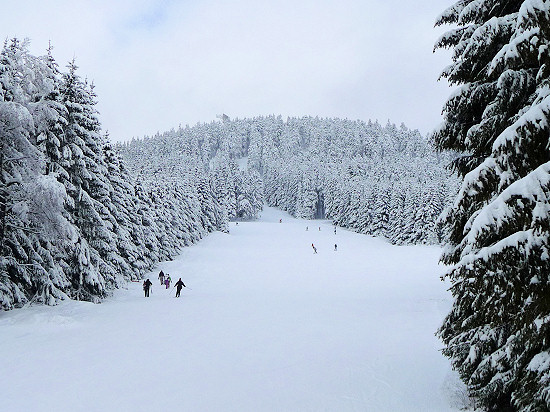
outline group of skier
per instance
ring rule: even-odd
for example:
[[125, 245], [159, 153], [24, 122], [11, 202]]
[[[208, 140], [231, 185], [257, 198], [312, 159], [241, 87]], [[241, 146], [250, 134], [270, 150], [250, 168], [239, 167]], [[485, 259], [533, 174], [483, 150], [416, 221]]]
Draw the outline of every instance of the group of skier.
[[[315, 254], [317, 254], [317, 249], [312, 242], [312, 247], [314, 255]], [[334, 244], [334, 251], [337, 251], [337, 244]], [[334, 233], [335, 235], [337, 234], [336, 225], [334, 228]], [[321, 231], [321, 227], [319, 226], [318, 230]], [[308, 231], [308, 226], [306, 226], [306, 231]]]
[[158, 277], [160, 281], [160, 285], [163, 286], [163, 284], [166, 288], [167, 290], [169, 287], [171, 282], [171, 278], [169, 274], [166, 274], [166, 276], [162, 270], [161, 270]]
[[[171, 278], [169, 274], [165, 275], [163, 271], [161, 270], [158, 277], [161, 286], [165, 286], [168, 290], [171, 282]], [[143, 289], [146, 297], [150, 297], [150, 291], [152, 286], [152, 282], [148, 279], [146, 279], [143, 284]], [[174, 288], [176, 288], [176, 297], [180, 297], [180, 294], [183, 287], [186, 287], [181, 278], [179, 278], [178, 282], [175, 283]], [[317, 249], [312, 242], [312, 246], [314, 254], [317, 254]], [[334, 251], [337, 251], [337, 243], [334, 246]], [[336, 234], [336, 226], [334, 229], [334, 234]], [[282, 223], [282, 219], [280, 219], [278, 223]], [[308, 227], [306, 225], [306, 231], [308, 231]], [[318, 227], [319, 231], [321, 230], [321, 227]]]
[[[158, 277], [161, 285], [166, 287], [166, 289], [169, 289], [171, 281], [171, 278], [169, 274], [165, 275], [163, 271], [161, 270]], [[143, 283], [143, 288], [145, 296], [149, 298], [152, 285], [152, 282], [147, 278]], [[175, 283], [174, 288], [176, 288], [176, 297], [180, 297], [181, 289], [187, 286], [183, 282], [181, 278], [179, 278], [178, 282]]]
[[[311, 244], [314, 254], [317, 254], [317, 249], [314, 245], [312, 242], [312, 246]], [[337, 251], [337, 244], [335, 244], [334, 247], [334, 251]]]

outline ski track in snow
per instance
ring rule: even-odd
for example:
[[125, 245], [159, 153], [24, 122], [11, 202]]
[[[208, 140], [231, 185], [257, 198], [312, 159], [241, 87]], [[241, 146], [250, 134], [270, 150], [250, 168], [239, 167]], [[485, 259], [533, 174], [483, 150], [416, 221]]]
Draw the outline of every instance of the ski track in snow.
[[[10, 411], [453, 411], [448, 393], [442, 388], [450, 375], [449, 361], [440, 354], [441, 343], [433, 335], [451, 304], [450, 294], [439, 278], [444, 269], [437, 266], [440, 248], [417, 246], [397, 247], [379, 239], [339, 229], [335, 235], [329, 221], [303, 221], [266, 207], [259, 222], [231, 223], [231, 234], [213, 233], [193, 247], [185, 248], [174, 261], [164, 262], [149, 276], [154, 285], [150, 299], [144, 299], [140, 283], [132, 283], [100, 305], [70, 301], [54, 307], [34, 307], [0, 313], [0, 367], [1, 409]], [[181, 275], [186, 286], [179, 299], [169, 297], [175, 293], [160, 286], [157, 277], [159, 268], [171, 275], [174, 284]], [[319, 253], [314, 254], [310, 244], [314, 243]]]

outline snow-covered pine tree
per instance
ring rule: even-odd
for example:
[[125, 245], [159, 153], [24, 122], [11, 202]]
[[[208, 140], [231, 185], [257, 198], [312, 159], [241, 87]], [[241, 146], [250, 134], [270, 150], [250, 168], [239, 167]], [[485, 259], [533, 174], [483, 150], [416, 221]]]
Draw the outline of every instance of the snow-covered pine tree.
[[377, 194], [374, 201], [373, 210], [373, 217], [371, 233], [376, 236], [387, 236], [391, 233], [388, 232], [389, 226], [390, 190], [386, 181], [380, 181], [374, 186]]
[[29, 186], [28, 198], [30, 210], [29, 221], [40, 234], [35, 237], [35, 257], [41, 256], [34, 262], [33, 286], [27, 291], [32, 297], [30, 301], [51, 304], [67, 298], [70, 287], [70, 283], [62, 267], [67, 267], [67, 256], [62, 250], [72, 243], [77, 232], [75, 228], [67, 219], [65, 208], [67, 201], [66, 184], [69, 178], [67, 171], [63, 168], [61, 148], [64, 140], [64, 129], [67, 124], [67, 112], [60, 93], [61, 75], [52, 54], [52, 47], [50, 43], [46, 55], [40, 57], [28, 56], [26, 65], [34, 71], [33, 82], [36, 87], [26, 87], [30, 92], [30, 100], [27, 106], [33, 118], [34, 130], [33, 144], [40, 150], [45, 163], [44, 174], [36, 178], [33, 185]]
[[404, 202], [403, 211], [403, 224], [400, 232], [397, 236], [397, 242], [404, 244], [413, 243], [416, 241], [415, 220], [416, 212], [421, 205], [421, 201], [420, 187], [416, 184], [414, 179], [409, 179], [406, 184], [411, 188], [407, 191], [407, 195]]
[[397, 179], [391, 179], [394, 181], [392, 189], [389, 194], [390, 196], [388, 223], [388, 234], [397, 240], [404, 231], [405, 223], [405, 214], [404, 212], [406, 195], [408, 191], [401, 181]]
[[66, 189], [71, 200], [69, 210], [72, 222], [78, 228], [80, 237], [72, 253], [71, 262], [67, 268], [74, 290], [74, 297], [78, 299], [93, 300], [103, 296], [118, 283], [117, 274], [113, 264], [116, 245], [113, 235], [109, 228], [112, 222], [106, 219], [108, 213], [107, 208], [98, 200], [108, 198], [109, 190], [104, 173], [104, 166], [101, 161], [102, 151], [102, 143], [99, 131], [100, 127], [94, 106], [93, 93], [76, 73], [77, 67], [73, 59], [68, 66], [69, 72], [63, 75], [62, 92], [63, 102], [67, 109], [68, 120], [64, 135], [63, 158], [62, 167], [70, 174]]
[[316, 190], [314, 178], [314, 171], [310, 169], [303, 172], [301, 177], [301, 181], [299, 182], [295, 213], [297, 217], [308, 219], [313, 219], [315, 216], [318, 200], [318, 196]]
[[44, 176], [46, 162], [36, 146], [37, 135], [47, 131], [48, 124], [36, 109], [42, 105], [47, 105], [46, 99], [49, 89], [43, 82], [45, 74], [40, 60], [28, 54], [27, 43], [14, 39], [6, 43], [0, 55], [0, 268], [0, 308], [7, 309], [20, 305], [30, 300], [49, 303], [66, 296], [64, 292], [67, 282], [55, 261], [55, 249], [50, 242], [70, 235], [62, 215], [65, 191], [52, 176]]
[[154, 208], [151, 199], [147, 194], [143, 183], [139, 180], [135, 182], [134, 188], [137, 213], [133, 215], [132, 237], [141, 251], [144, 252], [144, 261], [149, 264], [161, 261], [162, 255], [161, 246], [156, 235], [161, 234], [154, 220], [153, 212]]
[[114, 151], [106, 138], [106, 143], [103, 148], [104, 157], [107, 169], [108, 178], [112, 188], [109, 201], [105, 203], [109, 210], [109, 214], [113, 219], [113, 225], [112, 230], [115, 236], [117, 248], [117, 253], [115, 258], [117, 270], [132, 280], [138, 280], [140, 276], [149, 266], [143, 259], [143, 252], [139, 247], [137, 241], [132, 238], [132, 233], [134, 232], [132, 215], [137, 213], [134, 196], [134, 189], [132, 185], [132, 180], [124, 165], [120, 155]]
[[245, 174], [244, 180], [248, 189], [247, 193], [252, 207], [253, 213], [250, 217], [255, 219], [261, 211], [263, 207], [264, 203], [264, 198], [263, 194], [264, 190], [263, 183], [259, 172], [255, 169], [248, 169]]
[[550, 409], [550, 266], [549, 261], [550, 181], [550, 0], [503, 1], [487, 0], [469, 1], [460, 0], [439, 17], [437, 24], [457, 24], [455, 28], [444, 34], [435, 46], [454, 48], [453, 62], [441, 75], [459, 87], [444, 106], [445, 121], [433, 137], [438, 148], [460, 151], [462, 155], [454, 162], [454, 167], [465, 179], [452, 207], [445, 212], [444, 220], [450, 233], [442, 261], [451, 265], [446, 275], [451, 282], [455, 302], [438, 333], [446, 345], [444, 351], [481, 405], [488, 410], [544, 411]]
[[41, 70], [41, 72], [37, 79], [40, 83], [40, 90], [35, 96], [34, 101], [31, 105], [31, 111], [35, 119], [37, 139], [36, 137], [36, 144], [45, 155], [46, 163], [46, 169], [45, 174], [55, 173], [61, 181], [68, 178], [66, 171], [61, 167], [60, 163], [62, 155], [61, 150], [63, 139], [64, 130], [67, 124], [67, 109], [63, 103], [60, 91], [61, 75], [58, 65], [52, 54], [52, 47], [50, 43], [46, 56], [35, 60]]
[[237, 217], [244, 219], [256, 219], [263, 206], [263, 197], [262, 192], [263, 187], [261, 179], [255, 170], [245, 170], [240, 173], [239, 186], [239, 192], [237, 200]]
[[202, 212], [201, 215], [202, 226], [206, 232], [210, 232], [217, 229], [217, 220], [218, 222], [215, 198], [211, 186], [209, 176], [205, 174], [203, 170], [197, 168], [195, 169], [196, 179], [196, 187], [198, 199], [200, 203]]
[[27, 241], [25, 224], [18, 211], [20, 204], [24, 197], [22, 193], [27, 182], [38, 174], [38, 152], [29, 141], [33, 128], [32, 117], [26, 108], [19, 102], [19, 86], [15, 78], [14, 73], [19, 57], [22, 52], [18, 43], [10, 45], [5, 45], [0, 56], [0, 208], [0, 304], [2, 308], [9, 308], [27, 301], [24, 291], [31, 283], [32, 276], [27, 267], [21, 265], [22, 261], [28, 261], [27, 250], [21, 245], [21, 241]]

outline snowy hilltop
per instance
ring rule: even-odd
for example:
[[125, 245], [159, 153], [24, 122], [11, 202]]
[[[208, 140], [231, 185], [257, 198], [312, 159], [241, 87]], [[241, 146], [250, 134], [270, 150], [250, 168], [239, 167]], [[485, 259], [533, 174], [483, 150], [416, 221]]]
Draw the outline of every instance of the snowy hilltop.
[[279, 116], [272, 116], [230, 120], [226, 115], [224, 120], [182, 128], [142, 139], [136, 139], [117, 147], [139, 181], [151, 187], [166, 186], [166, 181], [192, 181], [197, 165], [202, 165], [211, 178], [217, 198], [228, 212], [230, 218], [250, 218], [256, 216], [263, 199], [268, 205], [278, 207], [297, 217], [332, 219], [338, 226], [350, 228], [362, 233], [385, 237], [395, 244], [439, 244], [445, 236], [436, 219], [458, 190], [458, 180], [444, 168], [454, 158], [448, 153], [437, 153], [430, 143], [416, 131], [390, 124], [381, 127], [378, 123], [314, 117], [289, 118], [285, 121]]

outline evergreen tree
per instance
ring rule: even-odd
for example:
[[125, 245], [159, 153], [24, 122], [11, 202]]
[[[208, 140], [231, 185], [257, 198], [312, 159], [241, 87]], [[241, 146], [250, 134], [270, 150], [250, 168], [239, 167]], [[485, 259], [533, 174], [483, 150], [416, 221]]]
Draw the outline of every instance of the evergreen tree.
[[452, 283], [454, 305], [438, 333], [446, 345], [444, 352], [449, 357], [472, 393], [486, 410], [505, 410], [538, 411], [550, 409], [550, 340], [549, 270], [550, 158], [549, 136], [550, 104], [550, 2], [546, 1], [459, 1], [440, 16], [437, 24], [457, 24], [456, 28], [443, 35], [436, 47], [454, 48], [453, 63], [441, 74], [454, 84], [461, 85], [444, 106], [445, 123], [433, 136], [437, 147], [462, 152], [452, 166], [465, 179], [452, 207], [445, 212], [444, 221], [449, 232], [448, 245], [442, 257], [443, 262], [451, 265], [446, 276]]
[[5, 45], [0, 55], [0, 149], [0, 307], [7, 309], [32, 301], [51, 303], [66, 296], [64, 292], [67, 283], [55, 260], [55, 248], [51, 247], [52, 242], [70, 236], [70, 231], [62, 215], [65, 193], [63, 189], [52, 176], [41, 175], [45, 168], [45, 159], [35, 145], [39, 134], [47, 131], [48, 123], [42, 124], [41, 110], [36, 108], [48, 104], [43, 102], [49, 92], [44, 83], [44, 67], [38, 59], [28, 54], [26, 42], [14, 39]]
[[34, 60], [38, 63], [41, 70], [41, 75], [37, 77], [41, 84], [40, 91], [35, 96], [31, 105], [31, 110], [35, 119], [36, 131], [37, 136], [36, 143], [45, 156], [46, 162], [46, 167], [45, 174], [55, 173], [60, 181], [68, 179], [67, 173], [61, 166], [61, 149], [63, 145], [64, 135], [64, 130], [67, 124], [67, 110], [63, 103], [60, 91], [61, 75], [58, 65], [52, 55], [52, 46], [50, 45], [47, 51], [47, 55], [41, 58]]
[[117, 284], [117, 274], [113, 264], [113, 254], [116, 247], [112, 234], [108, 228], [111, 224], [106, 207], [101, 201], [110, 195], [101, 160], [102, 146], [99, 123], [94, 106], [93, 93], [76, 73], [77, 67], [74, 60], [68, 66], [69, 72], [63, 75], [62, 91], [63, 101], [68, 113], [67, 125], [65, 129], [63, 152], [64, 156], [62, 165], [69, 175], [69, 181], [65, 182], [67, 192], [71, 199], [69, 210], [71, 221], [79, 230], [79, 237], [68, 267], [69, 273], [75, 292], [76, 299], [94, 300], [98, 297], [105, 296], [108, 291]]

